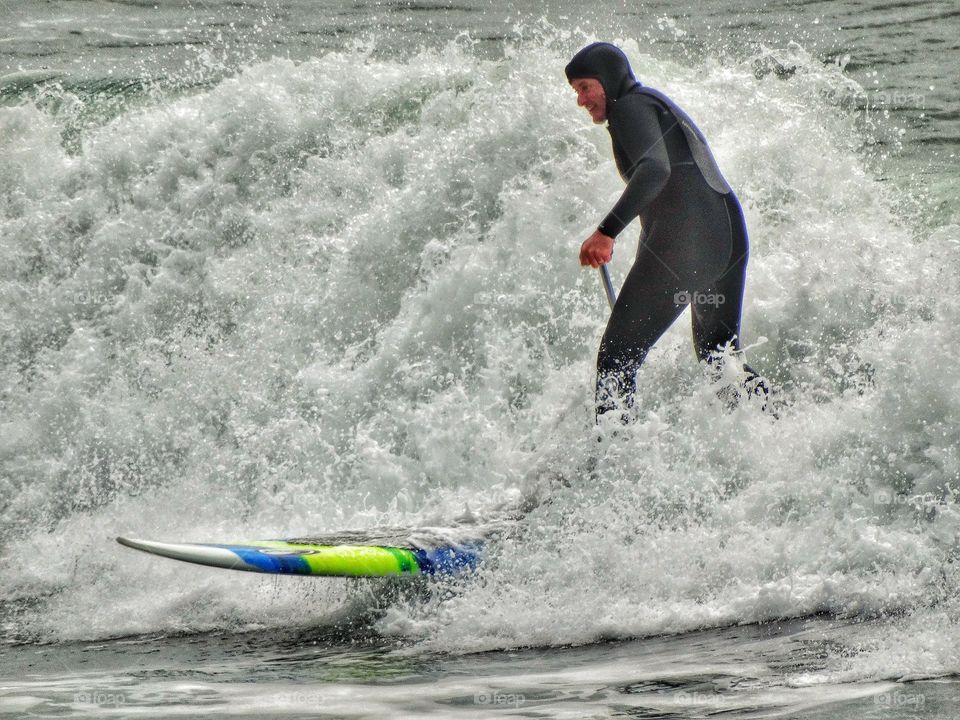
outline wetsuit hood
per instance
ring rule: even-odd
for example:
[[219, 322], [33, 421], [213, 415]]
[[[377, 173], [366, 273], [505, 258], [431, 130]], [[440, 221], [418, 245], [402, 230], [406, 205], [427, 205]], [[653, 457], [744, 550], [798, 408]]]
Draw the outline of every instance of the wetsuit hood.
[[599, 80], [603, 87], [608, 101], [617, 101], [638, 85], [627, 58], [619, 48], [609, 43], [598, 42], [587, 46], [580, 50], [566, 66], [565, 71], [568, 82], [582, 78], [591, 78]]

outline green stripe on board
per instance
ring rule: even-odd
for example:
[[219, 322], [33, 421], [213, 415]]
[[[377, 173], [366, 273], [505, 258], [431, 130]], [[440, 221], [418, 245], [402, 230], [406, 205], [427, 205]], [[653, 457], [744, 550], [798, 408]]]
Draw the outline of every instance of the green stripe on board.
[[414, 554], [408, 550], [391, 547], [383, 548], [390, 552], [396, 558], [400, 568], [400, 573], [419, 574], [420, 569]]

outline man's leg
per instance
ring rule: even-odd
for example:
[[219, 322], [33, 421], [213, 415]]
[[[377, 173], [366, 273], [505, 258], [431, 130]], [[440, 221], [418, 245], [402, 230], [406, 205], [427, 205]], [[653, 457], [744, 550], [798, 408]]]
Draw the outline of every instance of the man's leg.
[[[698, 358], [709, 365], [718, 380], [723, 370], [716, 364], [722, 361], [719, 353], [729, 346], [734, 351], [740, 351], [740, 328], [748, 253], [748, 246], [745, 226], [738, 202], [733, 198], [728, 200], [733, 240], [734, 255], [727, 269], [711, 286], [692, 295], [691, 300], [693, 339]], [[741, 363], [745, 375], [744, 386], [749, 394], [768, 396], [769, 390], [763, 378], [746, 363]], [[739, 391], [734, 391], [732, 395], [739, 396]]]
[[711, 363], [718, 350], [722, 350], [729, 345], [735, 351], [740, 349], [740, 327], [746, 266], [746, 256], [742, 261], [733, 266], [720, 278], [708, 288], [691, 294], [691, 306], [693, 337], [696, 352], [699, 359]]
[[620, 401], [630, 408], [636, 388], [635, 376], [650, 349], [686, 307], [684, 302], [677, 303], [679, 290], [669, 277], [665, 279], [663, 270], [639, 258], [625, 280], [601, 341], [597, 362], [597, 416], [616, 407]]
[[741, 207], [735, 195], [731, 193], [724, 197], [724, 208], [726, 212], [731, 251], [731, 255], [723, 272], [713, 283], [694, 294], [691, 300], [693, 339], [698, 358], [702, 361], [711, 362], [711, 356], [728, 345], [739, 351], [741, 314], [749, 250], [746, 227]]

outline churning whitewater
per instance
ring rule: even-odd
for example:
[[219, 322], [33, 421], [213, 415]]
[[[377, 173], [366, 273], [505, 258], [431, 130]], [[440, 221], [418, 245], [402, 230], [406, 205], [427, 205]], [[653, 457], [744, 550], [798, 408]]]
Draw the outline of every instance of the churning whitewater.
[[[55, 104], [28, 101], [0, 110], [2, 197], [2, 426], [0, 430], [3, 620], [9, 639], [46, 641], [322, 624], [375, 602], [374, 631], [428, 650], [459, 651], [582, 643], [825, 613], [854, 618], [897, 617], [840, 670], [810, 683], [878, 675], [936, 676], [960, 671], [957, 574], [960, 390], [954, 355], [960, 343], [956, 226], [916, 226], [863, 146], [874, 122], [837, 99], [859, 90], [837, 65], [824, 65], [798, 47], [769, 56], [683, 66], [629, 40], [622, 43], [642, 81], [675, 97], [701, 126], [744, 207], [752, 248], [742, 327], [749, 363], [778, 385], [782, 406], [778, 420], [747, 403], [729, 412], [694, 359], [684, 319], [658, 343], [638, 376], [639, 420], [615, 435], [593, 428], [594, 359], [608, 310], [595, 273], [577, 264], [578, 246], [620, 194], [606, 132], [587, 123], [562, 75], [573, 40], [548, 38], [510, 46], [502, 59], [483, 58], [465, 40], [391, 59], [357, 46], [305, 61], [268, 59], [201, 89], [153, 96], [76, 135], [66, 89]], [[441, 526], [494, 515], [532, 492], [541, 497], [516, 534], [495, 545], [477, 574], [374, 601], [371, 585], [214, 572], [135, 554], [112, 543], [116, 535], [206, 542], [297, 536], [382, 525]], [[636, 224], [622, 235], [611, 268], [621, 281], [636, 249]], [[755, 69], [770, 59], [798, 68], [787, 78]]]

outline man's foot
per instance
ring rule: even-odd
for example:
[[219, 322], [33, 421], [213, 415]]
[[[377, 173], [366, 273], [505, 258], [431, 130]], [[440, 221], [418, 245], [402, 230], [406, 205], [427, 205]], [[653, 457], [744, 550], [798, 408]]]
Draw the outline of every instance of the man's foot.
[[777, 392], [765, 377], [753, 373], [744, 381], [744, 392], [749, 402], [756, 402], [760, 404], [761, 411], [772, 416], [776, 419], [779, 419], [778, 407], [779, 405], [776, 398]]
[[761, 411], [779, 420], [779, 410], [782, 404], [777, 399], [777, 392], [766, 378], [745, 367], [746, 376], [741, 381], [729, 383], [717, 391], [717, 396], [728, 411], [733, 411], [744, 402], [758, 405]]

